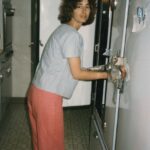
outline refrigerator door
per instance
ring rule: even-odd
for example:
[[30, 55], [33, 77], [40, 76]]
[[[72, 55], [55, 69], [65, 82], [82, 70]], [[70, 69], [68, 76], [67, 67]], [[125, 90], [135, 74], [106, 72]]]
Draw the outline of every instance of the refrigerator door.
[[[130, 80], [124, 84], [124, 89], [122, 94], [116, 94], [114, 88], [113, 84], [109, 82], [108, 84], [106, 106], [106, 114], [105, 118], [106, 120], [107, 126], [104, 130], [104, 135], [108, 146], [110, 150], [150, 150], [150, 141], [149, 143], [150, 135], [150, 116], [149, 118], [150, 110], [150, 91], [149, 93], [150, 85], [150, 80], [149, 76], [150, 72], [150, 58], [149, 60], [150, 52], [149, 50], [150, 46], [149, 38], [150, 40], [150, 1], [146, 0], [122, 1], [120, 0], [114, 12], [114, 17], [112, 31], [112, 40], [111, 47], [114, 53], [123, 49], [123, 42], [125, 43], [123, 56], [127, 58], [130, 69]], [[127, 28], [124, 27], [125, 18], [126, 14], [126, 10], [127, 2], [129, 2], [129, 6]], [[126, 29], [126, 35], [124, 39], [123, 33], [124, 29]], [[119, 99], [118, 104], [116, 99], [117, 95]]]
[[127, 58], [130, 68], [130, 81], [125, 85], [123, 94], [120, 101], [120, 109], [118, 123], [118, 128], [117, 139], [116, 150], [150, 150], [150, 141], [149, 143], [150, 135], [150, 116], [149, 118], [150, 110], [150, 80], [149, 76], [150, 72], [150, 39], [150, 0], [133, 0], [135, 1], [130, 1], [130, 5], [127, 32], [126, 46], [125, 57]]
[[[120, 89], [117, 89], [112, 82], [108, 82], [107, 88], [106, 101], [105, 121], [106, 126], [104, 130], [104, 137], [105, 137], [108, 148], [108, 149], [115, 150], [116, 150], [116, 141], [117, 135], [118, 119], [120, 100], [121, 95], [120, 93]], [[116, 8], [114, 11], [114, 13], [112, 25], [112, 31], [111, 44], [110, 48], [112, 51], [112, 55], [115, 56], [123, 57], [124, 55], [125, 46], [126, 32], [127, 20], [128, 16], [129, 0], [124, 1], [118, 0], [117, 3]]]

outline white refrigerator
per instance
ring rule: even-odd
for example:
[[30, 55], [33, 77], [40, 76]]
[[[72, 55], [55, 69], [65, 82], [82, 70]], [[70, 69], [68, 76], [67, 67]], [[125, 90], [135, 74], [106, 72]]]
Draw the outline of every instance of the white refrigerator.
[[128, 81], [125, 81], [124, 84], [123, 93], [118, 92], [114, 87], [114, 85], [110, 82], [108, 82], [106, 97], [106, 111], [105, 120], [106, 125], [103, 131], [105, 141], [109, 150], [150, 150], [150, 116], [149, 118], [150, 110], [150, 77], [149, 79], [150, 71], [150, 15], [150, 0], [117, 0], [117, 5], [114, 11], [114, 16], [112, 25], [112, 29], [111, 46], [112, 52], [119, 51], [122, 56], [126, 58], [129, 66]]

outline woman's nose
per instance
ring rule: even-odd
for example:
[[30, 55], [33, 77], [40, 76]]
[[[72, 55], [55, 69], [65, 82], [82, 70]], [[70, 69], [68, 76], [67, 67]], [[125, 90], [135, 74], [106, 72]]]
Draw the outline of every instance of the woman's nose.
[[86, 7], [82, 7], [82, 12], [85, 13], [87, 9]]

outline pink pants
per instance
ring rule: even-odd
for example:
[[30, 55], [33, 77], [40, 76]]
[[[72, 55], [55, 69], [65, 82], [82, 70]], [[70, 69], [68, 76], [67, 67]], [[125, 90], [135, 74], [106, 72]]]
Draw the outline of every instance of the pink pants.
[[62, 97], [52, 93], [44, 91], [35, 87], [36, 86], [32, 85], [29, 90], [28, 95], [28, 101], [29, 115], [32, 131], [32, 138], [34, 149], [35, 150], [64, 150], [64, 129], [63, 116], [62, 101]]

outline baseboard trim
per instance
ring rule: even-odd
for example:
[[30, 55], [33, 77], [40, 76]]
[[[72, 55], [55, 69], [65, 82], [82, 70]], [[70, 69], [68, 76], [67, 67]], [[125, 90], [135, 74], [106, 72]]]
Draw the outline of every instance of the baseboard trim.
[[[10, 103], [27, 103], [27, 97], [13, 97], [10, 99]], [[90, 109], [92, 107], [91, 103], [90, 105], [80, 106], [73, 106], [63, 107], [64, 110], [67, 110], [72, 109], [70, 110], [74, 109], [76, 110], [79, 109]]]
[[25, 97], [13, 97], [10, 99], [10, 103], [26, 103], [27, 102], [27, 98]]
[[73, 106], [63, 107], [64, 110], [73, 110], [74, 109], [75, 110], [80, 109], [78, 110], [83, 109], [91, 109], [91, 105], [86, 105], [82, 106]]

